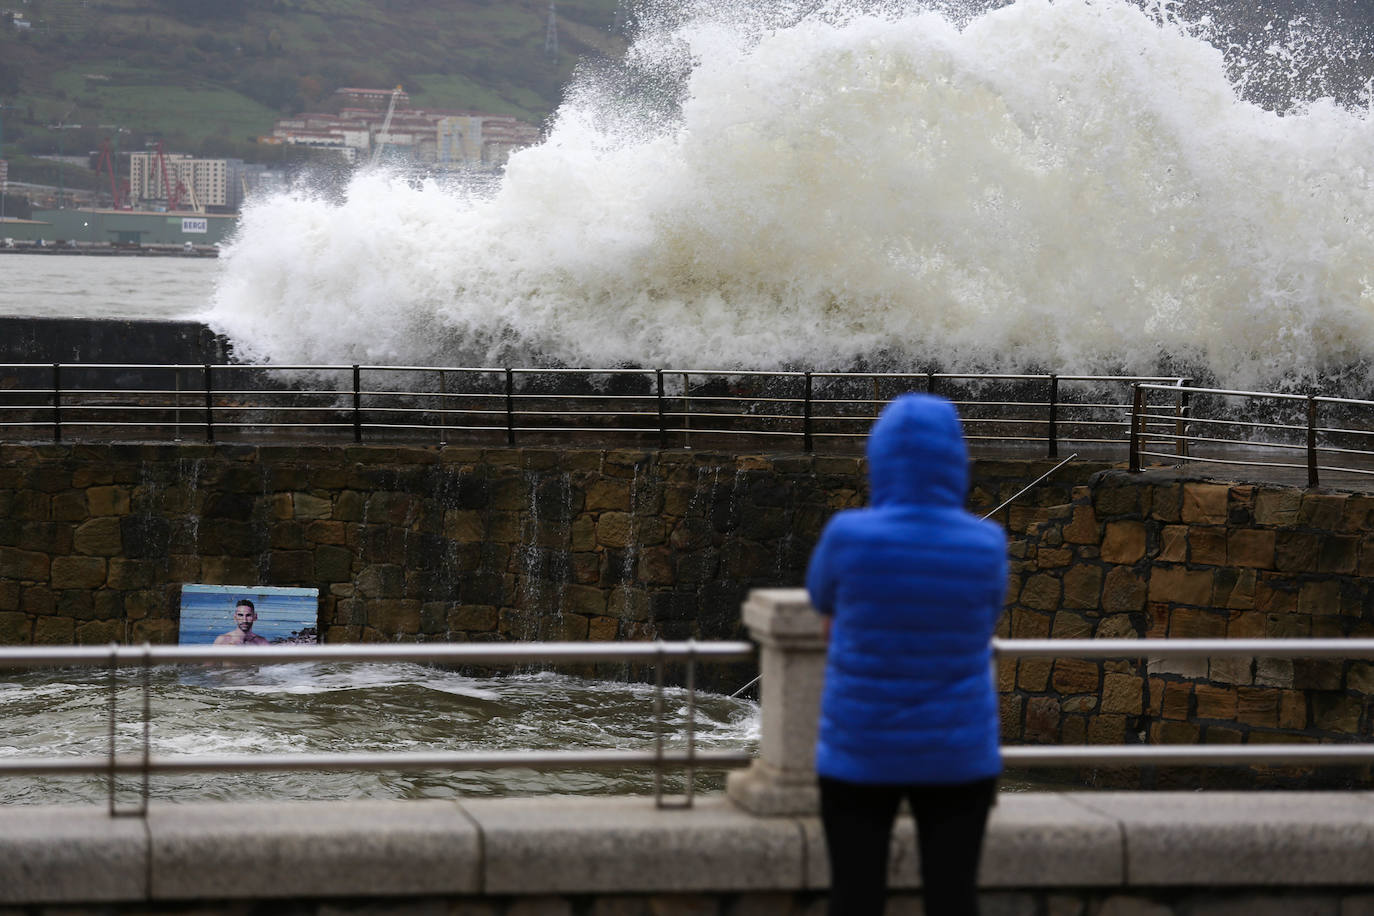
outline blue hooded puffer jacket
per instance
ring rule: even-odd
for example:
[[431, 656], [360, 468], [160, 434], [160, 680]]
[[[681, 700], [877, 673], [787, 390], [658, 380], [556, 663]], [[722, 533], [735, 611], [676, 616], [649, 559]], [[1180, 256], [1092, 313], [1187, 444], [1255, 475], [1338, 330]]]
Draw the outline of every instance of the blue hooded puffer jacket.
[[816, 762], [819, 775], [864, 784], [955, 784], [993, 777], [1001, 771], [998, 710], [991, 666], [991, 638], [1005, 599], [1008, 572], [1005, 535], [1000, 527], [971, 515], [963, 508], [968, 485], [967, 456], [957, 411], [948, 401], [928, 395], [906, 395], [891, 403], [874, 425], [868, 443], [871, 507], [841, 512], [829, 521], [811, 558], [806, 583], [814, 606], [832, 617]]

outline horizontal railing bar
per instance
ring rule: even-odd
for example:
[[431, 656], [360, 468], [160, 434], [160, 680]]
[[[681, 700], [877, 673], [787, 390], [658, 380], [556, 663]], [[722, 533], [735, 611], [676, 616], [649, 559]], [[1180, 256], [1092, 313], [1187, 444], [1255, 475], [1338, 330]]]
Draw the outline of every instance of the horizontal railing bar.
[[1314, 401], [1321, 404], [1340, 404], [1370, 407], [1374, 407], [1374, 401], [1367, 400], [1325, 396], [1315, 396]]
[[[445, 373], [458, 372], [474, 374], [504, 374], [504, 368], [482, 367], [415, 366], [380, 366], [360, 365], [359, 369], [364, 372], [377, 371], [436, 372]], [[352, 366], [344, 367], [351, 370]]]
[[[1212, 395], [1306, 401], [1308, 396], [1294, 394], [1282, 393], [1191, 387], [1162, 386], [1155, 384], [1141, 383], [1140, 387], [1144, 390], [1173, 392], [1184, 391], [1191, 395], [1202, 394], [1208, 394]], [[1370, 402], [1373, 407], [1374, 402]]]
[[1374, 764], [1374, 746], [1348, 744], [1332, 745], [1248, 744], [1244, 745], [1139, 745], [1002, 747], [1001, 754], [1005, 766], [1026, 768], [1087, 765], [1118, 766], [1232, 766], [1266, 764]]
[[[681, 641], [637, 642], [439, 643], [395, 645], [352, 644], [297, 646], [154, 646], [0, 647], [0, 665], [30, 667], [96, 666], [114, 661], [119, 664], [173, 664], [229, 661], [242, 664], [266, 664], [317, 661], [444, 661], [448, 662], [617, 661], [691, 657], [714, 660], [740, 660], [754, 657], [754, 643], [742, 641]], [[1100, 658], [1145, 657], [1333, 657], [1356, 658], [1374, 657], [1374, 639], [1059, 639], [1019, 640], [993, 639], [994, 653], [1007, 658], [1048, 657]]]
[[[666, 750], [660, 755], [652, 751], [594, 750], [565, 751], [341, 753], [337, 754], [188, 756], [182, 755], [151, 756], [146, 762], [138, 755], [119, 755], [112, 763], [108, 757], [59, 757], [0, 760], [0, 775], [121, 775], [223, 772], [479, 770], [513, 768], [541, 770], [604, 769], [663, 766], [726, 769], [747, 767], [755, 759], [749, 752], [729, 750]], [[1105, 766], [1236, 766], [1267, 764], [1368, 764], [1374, 761], [1374, 746], [1353, 744], [1300, 745], [1277, 743], [1238, 745], [1172, 745], [1002, 746], [1001, 757], [1006, 766], [1025, 768], [1092, 765]]]
[[[1206, 425], [1240, 427], [1258, 429], [1288, 431], [1305, 434], [1307, 426], [1274, 422], [1270, 423], [1236, 420], [1223, 418], [1201, 417], [1190, 416], [1185, 419], [1191, 425]], [[1159, 418], [1161, 420], [1169, 420], [1182, 419], [1166, 407], [1164, 412], [1147, 411], [1144, 416]]]
[[662, 752], [594, 749], [590, 750], [536, 751], [400, 752], [313, 754], [210, 755], [200, 756], [179, 755], [151, 756], [145, 765], [141, 755], [119, 755], [112, 764], [109, 757], [57, 757], [0, 759], [0, 775], [65, 775], [162, 773], [377, 770], [396, 771], [522, 768], [548, 770], [654, 767], [660, 764], [715, 769], [747, 767], [754, 757], [747, 752], [732, 750], [698, 750], [690, 754], [680, 749]]
[[1175, 453], [1157, 453], [1143, 450], [1138, 453], [1143, 457], [1153, 457], [1165, 459], [1175, 463], [1184, 460], [1191, 462], [1240, 466], [1291, 469], [1306, 469], [1308, 465], [1302, 464], [1267, 462], [1259, 460], [1249, 460], [1225, 459], [1210, 457], [1205, 457], [1192, 454], [1181, 456]]
[[66, 647], [0, 647], [0, 666], [31, 667], [97, 666], [114, 661], [119, 664], [167, 664], [224, 662], [240, 664], [271, 664], [297, 662], [358, 661], [436, 661], [458, 663], [513, 663], [533, 661], [617, 661], [690, 658], [714, 660], [745, 660], [755, 657], [755, 644], [743, 641], [671, 641], [656, 642], [636, 641], [628, 642], [434, 643], [398, 645], [346, 644], [333, 645], [216, 647], [212, 646], [121, 645]]
[[1374, 437], [1374, 430], [1360, 429], [1353, 429], [1337, 427], [1318, 427], [1317, 432], [1322, 434], [1335, 435], [1346, 435]]
[[999, 657], [1014, 658], [1136, 658], [1141, 657], [1198, 658], [1234, 657], [1291, 658], [1329, 657], [1354, 658], [1374, 657], [1374, 639], [1053, 639], [1013, 640], [994, 638], [993, 650]]
[[[515, 374], [584, 375], [639, 375], [651, 377], [655, 374], [656, 369], [627, 369], [593, 368], [519, 368], [512, 367], [509, 371]], [[684, 370], [670, 370], [664, 369], [665, 373], [671, 371], [680, 374]], [[756, 370], [753, 374], [775, 374]], [[493, 371], [502, 372], [506, 369], [498, 369]]]
[[1247, 448], [1306, 451], [1305, 445], [1295, 443], [1242, 441], [1202, 436], [1180, 436], [1174, 433], [1162, 432], [1151, 433], [1151, 438], [1192, 443], [1227, 445], [1238, 448]]
[[802, 371], [735, 370], [677, 369], [664, 368], [662, 371], [665, 376], [737, 376], [760, 376], [794, 378], [804, 378], [806, 373]]

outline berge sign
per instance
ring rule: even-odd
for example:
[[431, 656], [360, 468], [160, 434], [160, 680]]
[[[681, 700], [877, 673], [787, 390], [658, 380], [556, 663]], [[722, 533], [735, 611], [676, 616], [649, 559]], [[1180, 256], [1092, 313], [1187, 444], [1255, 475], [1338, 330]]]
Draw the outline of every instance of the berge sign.
[[204, 234], [208, 232], [208, 220], [204, 218], [182, 218], [182, 233], [195, 233]]

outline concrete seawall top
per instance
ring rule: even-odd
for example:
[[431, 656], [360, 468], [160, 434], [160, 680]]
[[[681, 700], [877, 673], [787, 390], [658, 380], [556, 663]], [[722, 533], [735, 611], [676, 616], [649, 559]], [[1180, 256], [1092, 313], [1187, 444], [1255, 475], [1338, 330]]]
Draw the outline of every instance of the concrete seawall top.
[[63, 363], [222, 364], [228, 360], [229, 342], [215, 334], [203, 323], [186, 320], [141, 320], [0, 316], [0, 363]]
[[[0, 813], [0, 905], [332, 897], [384, 897], [648, 893], [725, 893], [824, 890], [829, 882], [822, 829], [816, 817], [755, 817], [719, 797], [707, 797], [691, 810], [658, 810], [647, 797], [153, 805], [146, 819], [109, 816], [102, 807], [10, 807]], [[993, 810], [979, 879], [986, 889], [1159, 889], [1195, 887], [1264, 889], [1367, 886], [1374, 863], [1374, 793], [1117, 793], [1005, 794]], [[920, 887], [913, 824], [904, 816], [896, 832], [889, 870], [893, 889]]]

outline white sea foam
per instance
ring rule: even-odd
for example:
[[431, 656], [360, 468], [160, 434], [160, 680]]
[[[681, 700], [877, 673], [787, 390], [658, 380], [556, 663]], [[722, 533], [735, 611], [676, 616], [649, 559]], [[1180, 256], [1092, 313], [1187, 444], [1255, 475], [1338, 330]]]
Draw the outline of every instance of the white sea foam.
[[[1242, 89], [1300, 69], [1302, 50], [1282, 28], [1266, 49], [1228, 45], [1209, 30], [1121, 0], [1019, 0], [987, 13], [887, 3], [832, 4], [800, 14], [793, 3], [658, 5], [623, 70], [657, 92], [632, 95], [620, 79], [587, 73], [555, 117], [545, 143], [514, 155], [496, 193], [483, 198], [375, 172], [357, 175], [341, 200], [303, 191], [251, 205], [230, 250], [209, 321], [250, 358], [275, 361], [499, 364], [505, 361], [739, 367], [888, 365], [1102, 372], [1184, 366], [1236, 387], [1291, 384], [1344, 372], [1359, 383], [1373, 354], [1374, 128], [1367, 111], [1318, 98], [1280, 112], [1244, 100]], [[680, 106], [662, 103], [677, 87]]]

